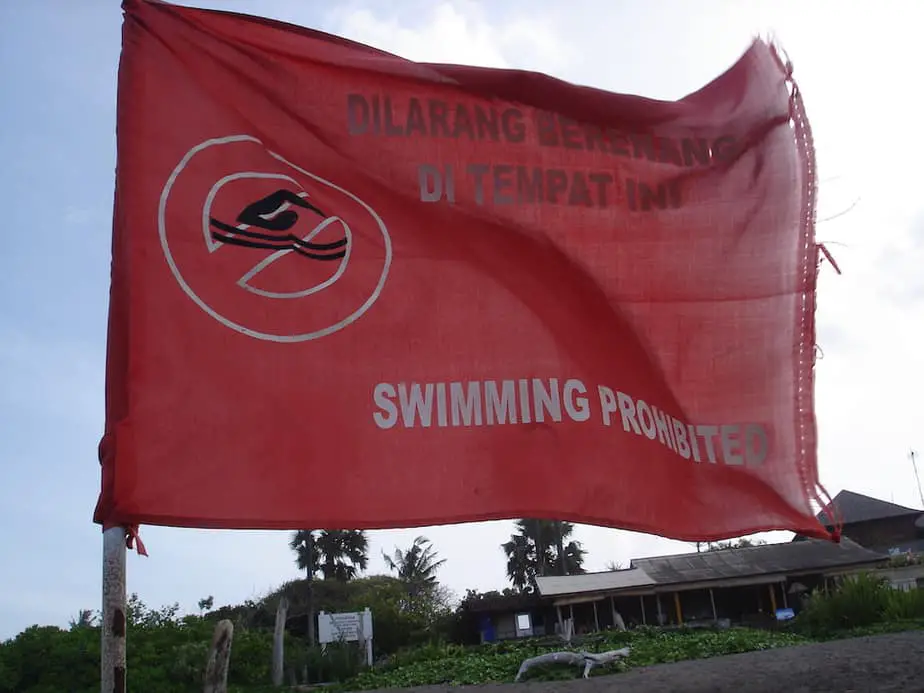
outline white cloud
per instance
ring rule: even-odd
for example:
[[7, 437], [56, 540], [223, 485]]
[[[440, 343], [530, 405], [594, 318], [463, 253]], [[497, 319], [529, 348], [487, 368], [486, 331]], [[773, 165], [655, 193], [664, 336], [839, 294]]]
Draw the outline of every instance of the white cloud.
[[388, 16], [385, 5], [372, 9], [338, 8], [332, 12], [330, 18], [340, 34], [354, 40], [397, 54], [414, 61], [465, 64], [489, 67], [560, 71], [568, 65], [571, 52], [556, 32], [553, 23], [542, 13], [520, 14], [499, 25], [488, 21], [484, 4], [472, 2], [443, 2], [427, 7], [414, 25], [407, 25], [394, 16]]

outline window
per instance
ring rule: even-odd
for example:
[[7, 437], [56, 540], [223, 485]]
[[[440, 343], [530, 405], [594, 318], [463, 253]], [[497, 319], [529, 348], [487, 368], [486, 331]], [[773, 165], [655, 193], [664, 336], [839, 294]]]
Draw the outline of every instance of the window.
[[529, 631], [531, 628], [531, 621], [530, 614], [526, 613], [521, 613], [516, 616], [517, 630], [522, 631]]

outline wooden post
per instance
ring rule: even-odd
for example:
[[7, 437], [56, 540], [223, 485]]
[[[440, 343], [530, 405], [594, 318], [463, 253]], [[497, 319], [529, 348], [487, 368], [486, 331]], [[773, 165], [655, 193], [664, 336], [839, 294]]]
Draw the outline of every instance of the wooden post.
[[773, 583], [768, 585], [772, 612], [775, 615], [777, 609], [777, 605], [775, 591]]
[[365, 632], [363, 616], [360, 612], [359, 621], [357, 625], [357, 649], [362, 649], [362, 658], [366, 660]]
[[215, 629], [206, 669], [204, 693], [227, 693], [227, 683], [229, 664], [233, 634], [233, 624], [229, 619], [220, 620]]
[[[373, 638], [371, 635], [365, 639], [365, 648], [367, 664], [370, 668], [373, 664]], [[372, 622], [372, 615], [370, 607], [365, 607], [363, 614], [369, 613], [369, 618], [371, 624]], [[374, 633], [374, 626], [373, 631]]]
[[664, 618], [661, 601], [660, 600], [660, 594], [656, 593], [656, 602], [658, 621], [658, 626], [663, 625]]
[[644, 595], [640, 595], [641, 614], [642, 618], [643, 625], [647, 625], [646, 610], [645, 608]]
[[674, 599], [677, 621], [677, 625], [683, 625], [682, 612], [679, 592], [674, 592]]
[[286, 619], [288, 606], [288, 602], [286, 596], [282, 594], [277, 605], [273, 644], [272, 675], [272, 681], [273, 685], [278, 687], [283, 685], [284, 671], [284, 642]]
[[125, 528], [120, 526], [106, 529], [103, 533], [101, 654], [101, 693], [126, 693], [126, 557], [127, 549]]
[[712, 588], [708, 588], [713, 615], [714, 621], [718, 621], [717, 611], [714, 599], [714, 596]]
[[600, 630], [598, 614], [597, 602], [595, 600], [592, 604], [594, 616], [595, 632], [599, 632]]
[[781, 585], [781, 590], [783, 598], [783, 609], [788, 608], [788, 601], [785, 581], [780, 583]]

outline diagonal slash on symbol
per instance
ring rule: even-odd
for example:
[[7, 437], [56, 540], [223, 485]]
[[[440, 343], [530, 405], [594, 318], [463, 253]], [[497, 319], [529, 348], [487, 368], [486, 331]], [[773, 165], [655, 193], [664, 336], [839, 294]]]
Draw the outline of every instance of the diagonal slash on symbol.
[[[339, 217], [326, 217], [312, 231], [299, 239], [291, 235], [293, 246], [277, 250], [259, 262], [237, 281], [237, 285], [252, 293], [269, 298], [292, 299], [305, 297], [323, 290], [339, 280], [345, 271], [351, 255], [352, 245], [352, 232], [347, 222]], [[253, 172], [239, 172], [224, 177], [215, 183], [206, 198], [202, 216], [203, 232], [208, 253], [213, 253], [227, 243], [257, 248], [269, 248], [278, 247], [278, 236], [251, 232], [235, 236], [234, 231], [247, 232], [253, 225], [244, 223], [231, 226], [211, 218], [210, 212], [216, 196], [223, 186], [232, 181], [243, 179], [269, 179], [286, 181], [297, 187], [301, 187], [295, 179], [282, 174]], [[322, 283], [299, 291], [289, 292], [278, 292], [261, 289], [250, 282], [270, 265], [296, 250], [302, 255], [319, 260], [330, 260], [341, 259], [336, 272]], [[330, 225], [336, 222], [340, 223], [344, 233], [342, 240], [335, 243], [315, 246], [311, 243], [314, 238]], [[266, 213], [258, 214], [259, 218], [266, 221], [269, 228], [286, 226], [270, 223], [292, 207], [291, 202], [285, 201], [279, 206]], [[326, 256], [310, 253], [295, 246], [300, 245], [308, 248], [315, 247], [322, 250], [344, 249], [335, 254]], [[307, 201], [303, 206], [319, 214], [324, 214]], [[295, 194], [304, 201], [308, 196], [307, 192], [302, 191]], [[209, 226], [217, 226], [224, 233], [216, 235]], [[264, 240], [248, 240], [251, 238]]]

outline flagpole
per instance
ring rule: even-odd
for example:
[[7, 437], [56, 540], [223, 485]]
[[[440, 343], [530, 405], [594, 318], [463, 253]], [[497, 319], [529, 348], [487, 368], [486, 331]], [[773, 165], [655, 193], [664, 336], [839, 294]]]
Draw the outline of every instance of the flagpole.
[[101, 693], [126, 693], [126, 557], [127, 549], [125, 528], [119, 526], [103, 530], [102, 592], [101, 655]]

